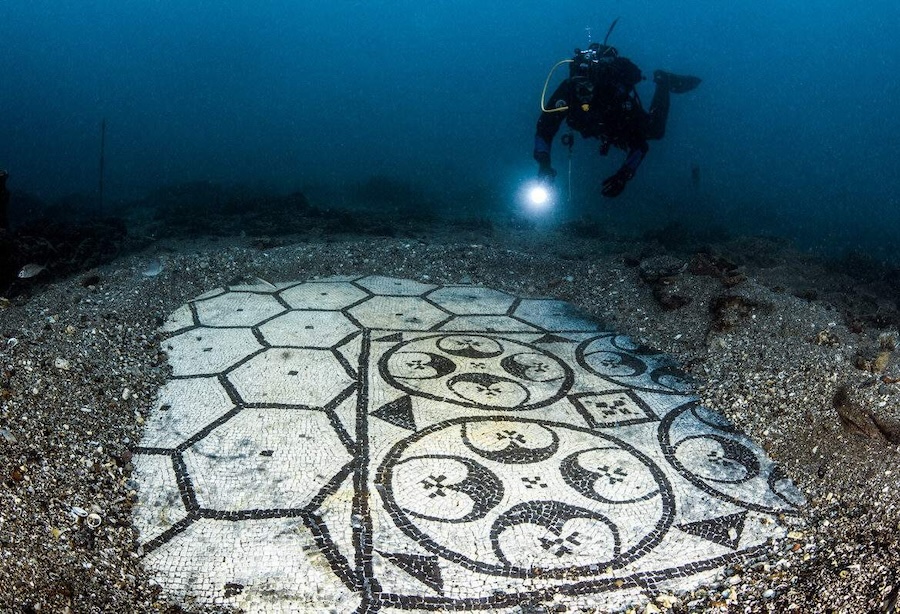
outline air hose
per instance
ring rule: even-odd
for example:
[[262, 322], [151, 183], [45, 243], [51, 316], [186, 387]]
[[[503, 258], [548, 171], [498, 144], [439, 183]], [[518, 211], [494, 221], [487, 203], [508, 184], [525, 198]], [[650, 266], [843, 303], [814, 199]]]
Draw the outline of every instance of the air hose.
[[568, 110], [569, 106], [563, 106], [551, 109], [546, 108], [545, 104], [546, 92], [553, 74], [560, 65], [575, 62], [571, 59], [565, 59], [558, 62], [553, 66], [548, 74], [542, 91], [541, 102], [541, 109], [545, 112], [556, 112]]
[[[575, 62], [571, 59], [565, 59], [556, 63], [551, 69], [546, 78], [541, 97], [541, 108], [544, 113], [567, 111], [569, 107], [566, 105], [550, 109], [546, 108], [545, 102], [546, 94], [551, 78], [558, 67], [564, 64]], [[572, 188], [572, 152], [574, 141], [574, 137], [571, 131], [561, 137], [562, 144], [568, 148], [568, 169], [567, 202], [571, 204]]]

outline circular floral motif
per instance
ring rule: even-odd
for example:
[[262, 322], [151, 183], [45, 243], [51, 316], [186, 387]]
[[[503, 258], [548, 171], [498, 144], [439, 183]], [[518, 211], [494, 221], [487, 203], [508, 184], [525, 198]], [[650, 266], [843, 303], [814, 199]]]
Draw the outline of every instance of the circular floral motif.
[[556, 357], [540, 349], [515, 341], [478, 335], [449, 334], [415, 339], [400, 345], [385, 354], [380, 363], [381, 372], [391, 384], [413, 395], [480, 409], [519, 411], [545, 406], [562, 398], [571, 386], [574, 377], [571, 369]]
[[602, 502], [619, 504], [636, 502], [646, 500], [659, 494], [659, 487], [649, 464], [625, 450], [612, 446], [595, 448], [571, 454], [562, 461], [561, 471], [564, 479], [570, 486], [585, 496]]
[[756, 456], [750, 449], [733, 439], [713, 434], [686, 437], [675, 446], [675, 456], [686, 470], [705, 480], [727, 483], [737, 483], [744, 482], [759, 475], [760, 465]]
[[762, 449], [743, 434], [725, 417], [694, 402], [690, 402], [670, 412], [660, 423], [659, 434], [663, 452], [667, 460], [678, 472], [695, 486], [717, 497], [753, 510], [769, 513], [790, 512], [803, 503], [803, 496], [784, 475], [780, 468], [769, 460]]
[[468, 522], [482, 518], [499, 503], [503, 495], [503, 484], [494, 474], [472, 459], [443, 455], [426, 455], [407, 458], [397, 463], [394, 470], [393, 485], [397, 492], [402, 493], [402, 509], [419, 518], [449, 522]]
[[673, 365], [660, 353], [636, 344], [629, 337], [605, 335], [588, 339], [580, 344], [576, 352], [578, 362], [589, 372], [619, 384], [635, 388], [661, 392], [681, 394], [690, 392], [692, 385], [690, 378], [682, 371]]
[[[424, 548], [469, 568], [485, 573], [518, 577], [596, 574], [597, 568], [622, 567], [645, 555], [663, 538], [675, 514], [670, 486], [661, 470], [637, 450], [612, 436], [562, 424], [532, 420], [487, 418], [459, 418], [432, 426], [397, 443], [376, 472], [376, 483], [386, 508], [398, 527]], [[422, 455], [418, 450], [463, 450], [456, 455]]]
[[553, 456], [559, 448], [559, 437], [554, 431], [536, 423], [509, 421], [497, 422], [486, 422], [464, 423], [462, 427], [462, 440], [468, 448], [483, 458], [506, 464], [521, 464], [541, 462]]
[[594, 371], [599, 374], [610, 376], [627, 377], [634, 377], [643, 374], [647, 369], [646, 364], [636, 356], [623, 352], [604, 350], [598, 350], [584, 354], [585, 363]]

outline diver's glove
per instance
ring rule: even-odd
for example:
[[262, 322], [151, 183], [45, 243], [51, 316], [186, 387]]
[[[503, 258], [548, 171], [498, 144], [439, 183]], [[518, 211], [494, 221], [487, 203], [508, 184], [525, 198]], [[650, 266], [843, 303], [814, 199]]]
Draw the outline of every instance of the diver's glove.
[[602, 184], [602, 188], [601, 192], [604, 197], [613, 198], [621, 194], [627, 183], [633, 178], [634, 174], [630, 169], [622, 168], [613, 175], [604, 180]]
[[549, 153], [545, 152], [534, 153], [534, 159], [539, 163], [538, 178], [539, 180], [546, 183], [552, 183], [557, 173], [552, 167]]

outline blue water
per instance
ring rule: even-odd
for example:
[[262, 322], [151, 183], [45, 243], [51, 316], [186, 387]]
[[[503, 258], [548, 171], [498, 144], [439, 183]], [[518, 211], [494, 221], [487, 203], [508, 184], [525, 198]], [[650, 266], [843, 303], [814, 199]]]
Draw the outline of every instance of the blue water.
[[[244, 183], [272, 189], [340, 194], [341, 187], [376, 175], [396, 178], [447, 196], [462, 207], [515, 208], [517, 187], [537, 170], [530, 156], [541, 86], [553, 63], [604, 34], [613, 17], [622, 17], [610, 41], [650, 75], [656, 67], [703, 77], [700, 89], [674, 98], [665, 140], [653, 143], [639, 174], [621, 197], [612, 201], [597, 198], [598, 183], [621, 164], [621, 151], [600, 159], [594, 142], [577, 140], [572, 161], [572, 200], [558, 204], [569, 215], [594, 214], [613, 225], [618, 218], [651, 224], [683, 219], [694, 225], [719, 224], [734, 232], [776, 234], [815, 248], [859, 249], [891, 259], [900, 230], [900, 172], [900, 113], [900, 2], [885, 0], [862, 3], [836, 0], [735, 3], [707, 0], [680, 3], [626, 2], [260, 0], [252, 3], [223, 0], [7, 0], [0, 5], [0, 166], [10, 169], [10, 187], [49, 200], [74, 192], [97, 191], [99, 127], [107, 119], [107, 197], [134, 198], [161, 184], [198, 180]], [[554, 159], [565, 192], [568, 161], [557, 140]], [[699, 189], [691, 181], [691, 166], [702, 169]], [[640, 87], [646, 103], [653, 93], [649, 81]]]

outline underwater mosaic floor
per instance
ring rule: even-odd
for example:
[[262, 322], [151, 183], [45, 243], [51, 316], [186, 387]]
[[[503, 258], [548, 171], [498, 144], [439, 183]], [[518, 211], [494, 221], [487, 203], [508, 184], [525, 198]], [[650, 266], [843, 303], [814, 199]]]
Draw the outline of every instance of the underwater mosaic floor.
[[380, 612], [473, 609], [518, 613], [521, 604], [564, 604], [569, 607], [626, 605], [643, 589], [674, 591], [693, 586], [738, 560], [765, 552], [767, 540], [784, 534], [777, 515], [795, 513], [803, 498], [763, 451], [721, 416], [699, 405], [685, 376], [664, 356], [600, 327], [561, 301], [521, 299], [495, 290], [471, 286], [435, 286], [407, 280], [371, 276], [286, 284], [234, 286], [207, 293], [177, 310], [164, 325], [166, 350], [174, 375], [160, 392], [134, 460], [141, 497], [135, 513], [146, 564], [167, 593], [184, 600], [240, 606], [249, 612]]

